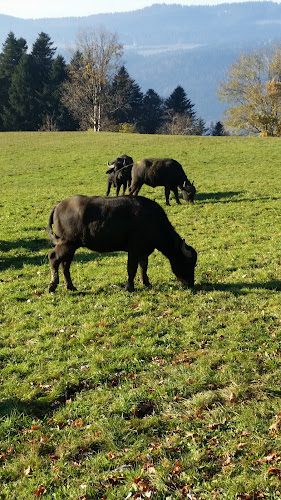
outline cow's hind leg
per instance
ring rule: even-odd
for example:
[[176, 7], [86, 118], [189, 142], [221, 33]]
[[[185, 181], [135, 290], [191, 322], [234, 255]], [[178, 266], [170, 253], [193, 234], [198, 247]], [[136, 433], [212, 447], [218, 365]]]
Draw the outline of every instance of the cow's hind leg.
[[51, 281], [49, 285], [49, 292], [54, 292], [59, 284], [59, 266], [61, 265], [63, 273], [66, 288], [69, 290], [74, 291], [76, 290], [72, 282], [70, 274], [70, 267], [75, 251], [75, 249], [64, 244], [58, 243], [53, 250], [49, 251], [49, 260], [51, 271]]
[[127, 281], [125, 286], [125, 290], [132, 292], [134, 291], [134, 281], [136, 274], [138, 266], [138, 261], [137, 257], [129, 252], [128, 253], [127, 269], [128, 275], [128, 281]]
[[141, 275], [141, 279], [143, 283], [145, 286], [150, 288], [152, 286], [150, 282], [147, 274], [148, 262], [148, 257], [145, 257], [139, 260], [139, 264]]
[[143, 184], [137, 185], [133, 183], [130, 186], [129, 190], [129, 194], [132, 195], [133, 195], [137, 196]]
[[59, 271], [58, 273], [60, 263], [58, 258], [57, 257], [56, 250], [54, 249], [49, 252], [48, 257], [50, 265], [51, 273], [51, 281], [49, 285], [49, 292], [55, 292], [56, 289], [59, 283]]
[[61, 263], [61, 266], [63, 273], [65, 285], [67, 290], [76, 291], [77, 291], [77, 288], [73, 285], [70, 273], [70, 266], [73, 258], [73, 254], [72, 257]]

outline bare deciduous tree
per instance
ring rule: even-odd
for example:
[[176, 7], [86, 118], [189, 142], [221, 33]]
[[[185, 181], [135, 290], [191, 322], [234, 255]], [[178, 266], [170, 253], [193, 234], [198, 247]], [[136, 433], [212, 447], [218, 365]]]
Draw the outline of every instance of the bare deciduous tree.
[[69, 80], [63, 85], [63, 101], [75, 118], [79, 120], [81, 128], [85, 129], [90, 127], [95, 131], [100, 131], [102, 127], [102, 119], [103, 111], [108, 106], [110, 97], [109, 96], [108, 87], [120, 66], [120, 62], [123, 51], [123, 46], [118, 41], [118, 37], [116, 33], [110, 33], [101, 27], [94, 31], [85, 30], [80, 32], [77, 38], [77, 50], [71, 62], [69, 70]]

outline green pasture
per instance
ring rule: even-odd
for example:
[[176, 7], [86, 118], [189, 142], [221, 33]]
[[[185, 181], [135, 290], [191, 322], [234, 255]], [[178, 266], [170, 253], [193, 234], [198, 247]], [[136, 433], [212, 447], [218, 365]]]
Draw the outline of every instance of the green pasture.
[[[62, 500], [189, 499], [281, 499], [281, 299], [281, 240], [280, 236], [281, 190], [281, 140], [268, 138], [156, 136], [83, 132], [67, 133], [0, 133], [0, 305], [1, 309], [0, 360], [0, 500], [27, 500], [37, 498]], [[72, 279], [79, 292], [67, 292], [61, 282], [55, 294], [47, 293], [50, 276], [47, 254], [51, 247], [45, 231], [50, 211], [59, 200], [75, 194], [101, 195], [106, 193], [106, 163], [124, 152], [136, 159], [147, 157], [172, 157], [179, 161], [197, 189], [195, 204], [177, 206], [172, 195], [170, 208], [164, 204], [164, 188], [143, 187], [140, 194], [156, 200], [166, 211], [177, 232], [199, 252], [193, 291], [182, 288], [171, 271], [169, 261], [157, 250], [150, 256], [148, 272], [153, 288], [149, 291], [136, 279], [136, 292], [124, 292], [126, 277], [126, 253], [96, 254], [79, 248], [72, 265]]]

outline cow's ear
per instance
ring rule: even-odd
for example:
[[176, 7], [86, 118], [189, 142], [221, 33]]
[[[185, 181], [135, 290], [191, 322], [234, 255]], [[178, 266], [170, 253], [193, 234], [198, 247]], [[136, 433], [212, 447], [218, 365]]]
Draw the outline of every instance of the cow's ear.
[[112, 173], [114, 169], [114, 167], [112, 167], [106, 171], [106, 174]]

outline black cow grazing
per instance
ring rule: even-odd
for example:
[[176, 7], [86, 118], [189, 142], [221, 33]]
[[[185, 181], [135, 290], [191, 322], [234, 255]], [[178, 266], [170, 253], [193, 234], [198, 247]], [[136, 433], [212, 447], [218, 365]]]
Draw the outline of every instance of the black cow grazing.
[[178, 204], [180, 204], [178, 193], [178, 186], [182, 191], [183, 197], [187, 203], [193, 202], [196, 191], [195, 186], [188, 179], [181, 165], [175, 160], [168, 158], [161, 159], [157, 158], [146, 158], [134, 163], [132, 169], [132, 181], [129, 190], [130, 194], [137, 195], [144, 183], [152, 187], [161, 186], [165, 186], [166, 205], [170, 205], [169, 200], [170, 191], [173, 191]]
[[51, 240], [56, 247], [48, 253], [51, 270], [51, 281], [49, 287], [49, 292], [55, 292], [59, 282], [59, 265], [61, 265], [66, 288], [73, 291], [77, 290], [72, 282], [70, 274], [70, 266], [76, 250], [80, 247], [85, 247], [97, 252], [104, 252], [123, 251], [128, 252], [127, 270], [128, 278], [125, 289], [129, 291], [134, 291], [134, 279], [139, 265], [143, 284], [148, 287], [152, 286], [147, 275], [148, 258], [155, 248], [159, 250], [169, 259], [172, 270], [181, 283], [190, 287], [194, 286], [194, 273], [197, 257], [197, 253], [191, 246], [187, 246], [169, 221], [164, 210], [155, 202], [143, 197], [132, 197], [128, 196], [116, 197], [90, 196], [76, 195], [60, 202], [53, 209], [50, 215], [47, 229]]
[[110, 164], [108, 162], [108, 167], [110, 167], [106, 172], [108, 175], [108, 180], [106, 196], [109, 196], [110, 191], [112, 186], [116, 188], [116, 196], [118, 196], [122, 185], [123, 187], [123, 196], [125, 193], [127, 188], [130, 184], [130, 179], [128, 180], [127, 176], [119, 176], [117, 181], [116, 175], [117, 171], [118, 171], [124, 167], [133, 164], [133, 159], [129, 156], [124, 154], [114, 159]]

